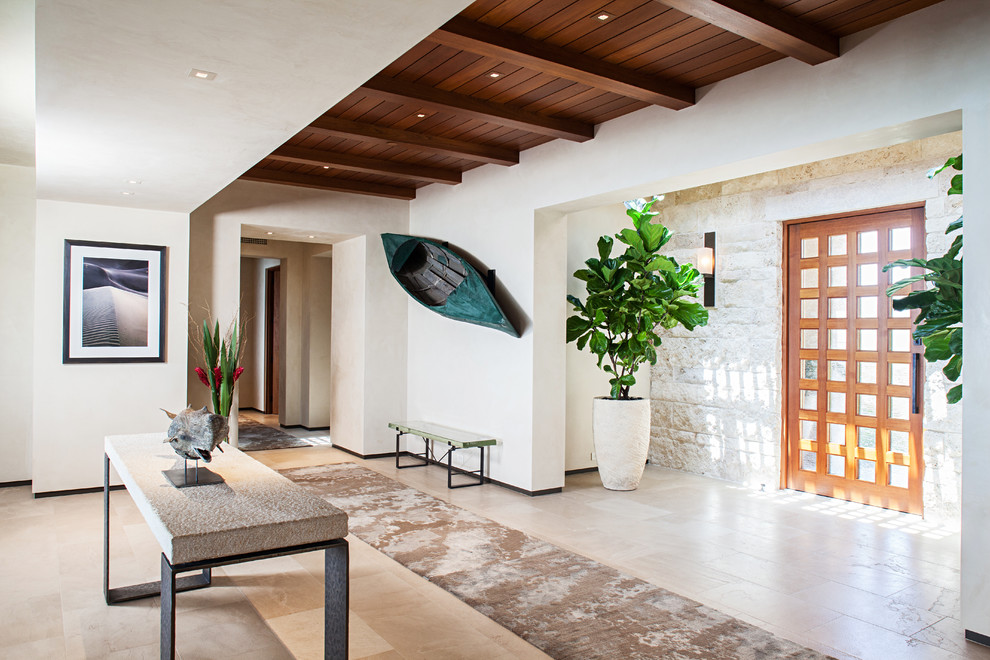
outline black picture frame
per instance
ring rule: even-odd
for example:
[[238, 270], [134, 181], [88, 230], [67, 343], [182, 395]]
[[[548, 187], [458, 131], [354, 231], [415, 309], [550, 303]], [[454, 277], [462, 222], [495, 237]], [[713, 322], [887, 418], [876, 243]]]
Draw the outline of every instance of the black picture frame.
[[63, 318], [63, 363], [128, 363], [165, 362], [167, 253], [165, 246], [161, 246], [66, 239], [64, 243]]

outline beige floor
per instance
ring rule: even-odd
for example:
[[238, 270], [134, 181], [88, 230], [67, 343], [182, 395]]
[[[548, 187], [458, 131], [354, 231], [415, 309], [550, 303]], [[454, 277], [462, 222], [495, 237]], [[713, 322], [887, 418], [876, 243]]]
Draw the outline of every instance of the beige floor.
[[[397, 471], [388, 459], [362, 461], [325, 445], [251, 454], [273, 468], [355, 461], [458, 505], [688, 596], [796, 641], [843, 658], [990, 658], [990, 649], [964, 643], [958, 617], [959, 535], [924, 523], [919, 518], [791, 492], [760, 493], [717, 481], [651, 467], [640, 489], [629, 494], [604, 491], [593, 473], [571, 477], [563, 494], [531, 498], [496, 486], [448, 491], [441, 468]], [[0, 658], [157, 658], [158, 599], [107, 608], [101, 592], [102, 495], [92, 494], [33, 500], [28, 488], [0, 489]], [[177, 643], [180, 658], [315, 658], [321, 655], [322, 557], [314, 553], [215, 569], [214, 587], [178, 596]], [[351, 536], [351, 658], [538, 658], [547, 656], [451, 596]], [[159, 548], [125, 490], [112, 495], [112, 585], [157, 579]]]

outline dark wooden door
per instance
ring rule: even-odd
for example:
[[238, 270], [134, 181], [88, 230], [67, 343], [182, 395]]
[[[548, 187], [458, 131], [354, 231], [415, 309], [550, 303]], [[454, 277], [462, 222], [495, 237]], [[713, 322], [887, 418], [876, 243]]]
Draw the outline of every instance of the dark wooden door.
[[265, 290], [265, 414], [279, 414], [279, 379], [280, 357], [279, 349], [280, 341], [280, 266], [266, 268]]
[[922, 514], [923, 348], [912, 339], [912, 312], [894, 312], [885, 288], [918, 269], [897, 269], [883, 273], [881, 267], [897, 259], [926, 256], [923, 209], [917, 208], [790, 224], [787, 229], [787, 356], [786, 375], [787, 393], [785, 483], [790, 488], [917, 514]]

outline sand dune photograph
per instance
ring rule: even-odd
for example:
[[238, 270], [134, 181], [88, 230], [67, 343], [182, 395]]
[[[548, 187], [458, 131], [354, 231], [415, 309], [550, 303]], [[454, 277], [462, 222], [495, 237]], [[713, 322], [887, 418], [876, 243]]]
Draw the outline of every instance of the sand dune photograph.
[[82, 346], [148, 346], [148, 261], [87, 258], [83, 260]]
[[65, 270], [63, 362], [86, 361], [159, 361], [163, 360], [164, 280], [164, 247], [66, 240]]

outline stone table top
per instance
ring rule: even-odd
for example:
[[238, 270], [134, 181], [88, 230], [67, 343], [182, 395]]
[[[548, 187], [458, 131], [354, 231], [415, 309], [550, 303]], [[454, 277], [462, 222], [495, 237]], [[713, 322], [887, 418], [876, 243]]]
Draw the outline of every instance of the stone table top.
[[208, 468], [224, 477], [225, 483], [176, 489], [163, 474], [163, 470], [183, 468], [183, 462], [164, 441], [165, 433], [111, 436], [105, 438], [106, 453], [159, 542], [166, 557], [175, 564], [276, 549], [343, 538], [348, 532], [347, 514], [233, 447], [224, 447], [224, 453], [216, 452]]

